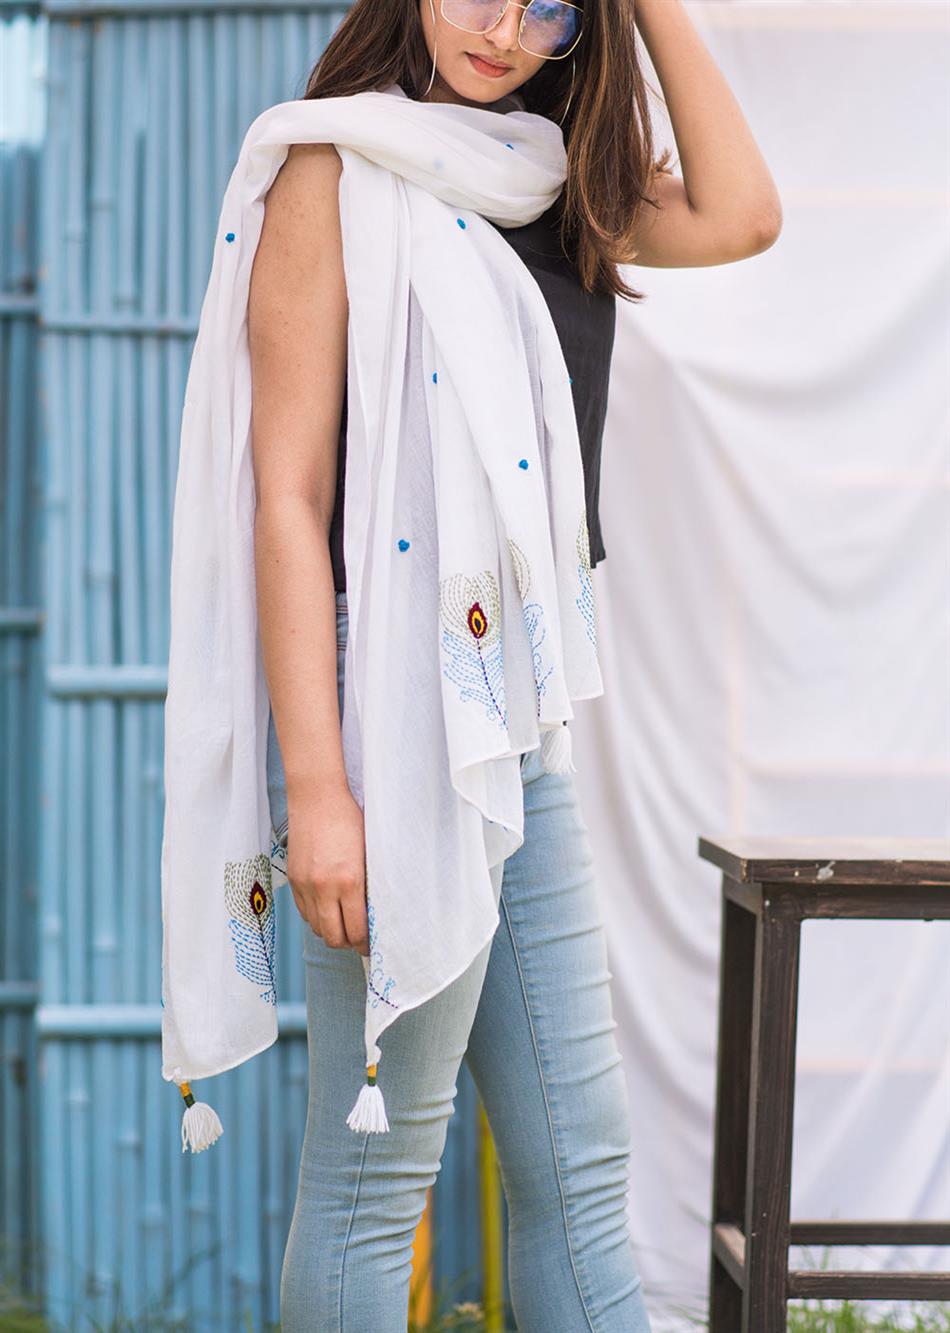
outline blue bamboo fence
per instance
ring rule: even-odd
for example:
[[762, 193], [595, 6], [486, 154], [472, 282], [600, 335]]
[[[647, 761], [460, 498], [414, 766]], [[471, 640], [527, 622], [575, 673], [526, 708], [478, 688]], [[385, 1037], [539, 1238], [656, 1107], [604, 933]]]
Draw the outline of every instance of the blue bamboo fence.
[[[215, 1081], [215, 1099], [227, 1131], [213, 1151], [196, 1157], [180, 1153], [180, 1100], [160, 1076], [160, 852], [162, 813], [162, 723], [167, 645], [169, 549], [181, 406], [220, 199], [246, 127], [262, 108], [302, 93], [307, 74], [344, 10], [311, 4], [50, 0], [41, 6], [0, 1], [0, 20], [43, 25], [45, 71], [41, 141], [0, 148], [0, 478], [3, 484], [0, 582], [2, 915], [0, 1009], [5, 1057], [0, 1095], [0, 1177], [5, 1241], [24, 1291], [37, 1293], [54, 1328], [108, 1327], [121, 1316], [143, 1330], [155, 1316], [201, 1333], [276, 1325], [280, 1266], [293, 1203], [307, 1095], [307, 1058], [299, 920], [289, 894], [279, 902], [280, 1041], [262, 1056]], [[453, 1300], [480, 1300], [487, 1263], [493, 1291], [501, 1285], [497, 1216], [483, 1226], [485, 1152], [474, 1088], [464, 1065], [443, 1163], [432, 1195], [433, 1283], [453, 1282]]]

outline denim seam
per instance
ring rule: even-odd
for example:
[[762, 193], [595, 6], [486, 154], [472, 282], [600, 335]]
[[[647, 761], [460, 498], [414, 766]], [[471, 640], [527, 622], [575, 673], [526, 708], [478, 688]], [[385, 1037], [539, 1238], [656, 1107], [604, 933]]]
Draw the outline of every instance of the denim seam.
[[525, 1006], [525, 1010], [537, 1065], [551, 1141], [567, 1245], [573, 1275], [590, 1333], [594, 1333], [594, 1326], [577, 1269], [571, 1236], [570, 1226], [557, 1147], [557, 1138], [547, 1092], [537, 1039], [528, 998], [521, 958], [507, 906], [502, 893], [500, 903], [505, 915]]
[[338, 1316], [339, 1320], [339, 1333], [344, 1333], [343, 1326], [343, 1312], [344, 1272], [347, 1255], [347, 1248], [352, 1232], [362, 1179], [370, 1131], [365, 1131], [358, 1171], [356, 1181], [356, 1187], [353, 1199], [353, 1204], [342, 1246], [340, 1267]]

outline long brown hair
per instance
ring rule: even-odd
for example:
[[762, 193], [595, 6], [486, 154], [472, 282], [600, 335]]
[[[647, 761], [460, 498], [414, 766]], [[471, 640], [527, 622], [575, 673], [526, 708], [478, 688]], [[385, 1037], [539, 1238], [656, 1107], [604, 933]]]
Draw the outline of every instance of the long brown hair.
[[[639, 66], [632, 0], [578, 0], [584, 10], [584, 33], [569, 58], [548, 61], [518, 89], [527, 110], [560, 122], [567, 106], [562, 128], [567, 156], [567, 176], [560, 202], [562, 246], [575, 263], [584, 289], [606, 291], [637, 302], [644, 296], [625, 283], [618, 272], [632, 224], [645, 205], [658, 206], [647, 194], [654, 172], [666, 170], [669, 149], [656, 163], [644, 77]], [[304, 100], [380, 90], [396, 82], [412, 100], [421, 100], [430, 78], [431, 63], [416, 0], [356, 0], [334, 32], [309, 77]], [[571, 92], [571, 57], [577, 61]]]

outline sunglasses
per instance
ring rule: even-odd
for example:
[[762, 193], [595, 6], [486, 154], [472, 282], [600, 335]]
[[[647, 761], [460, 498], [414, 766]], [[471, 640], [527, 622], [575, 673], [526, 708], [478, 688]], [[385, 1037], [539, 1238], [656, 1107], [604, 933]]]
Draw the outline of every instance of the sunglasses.
[[562, 59], [573, 50], [580, 38], [583, 28], [583, 10], [567, 0], [531, 0], [526, 4], [520, 4], [515, 0], [441, 0], [441, 15], [453, 26], [467, 32], [483, 34], [495, 27], [512, 4], [523, 11], [518, 34], [519, 46], [530, 54], [547, 59]]

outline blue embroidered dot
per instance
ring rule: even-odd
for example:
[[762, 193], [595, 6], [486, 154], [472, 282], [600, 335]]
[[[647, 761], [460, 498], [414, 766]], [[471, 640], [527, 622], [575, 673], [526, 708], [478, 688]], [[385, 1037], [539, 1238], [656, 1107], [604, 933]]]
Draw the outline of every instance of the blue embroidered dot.
[[432, 379], [433, 383], [437, 383], [437, 372], [433, 372], [432, 377]]
[[465, 229], [466, 225], [465, 221], [461, 218], [457, 218], [457, 223], [461, 229]]
[[405, 552], [410, 546], [410, 542], [405, 539], [399, 539], [398, 544], [399, 550]]
[[523, 458], [519, 462], [518, 466], [524, 470], [528, 469], [528, 460]]
[[510, 149], [513, 149], [513, 145], [510, 143], [506, 143], [505, 146]]
[[573, 384], [573, 377], [569, 375], [569, 383]]
[[225, 240], [230, 243], [235, 240], [235, 232], [228, 232], [225, 237]]

